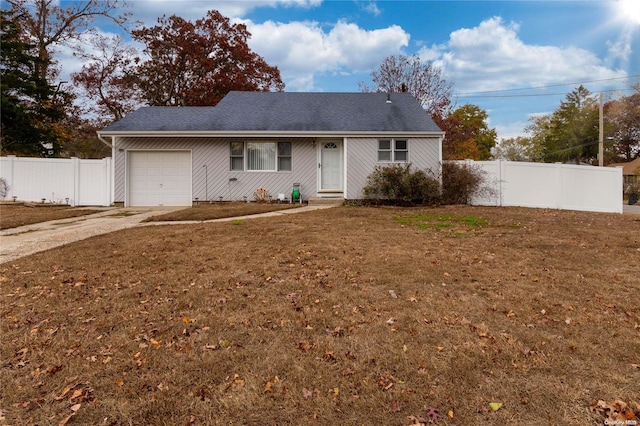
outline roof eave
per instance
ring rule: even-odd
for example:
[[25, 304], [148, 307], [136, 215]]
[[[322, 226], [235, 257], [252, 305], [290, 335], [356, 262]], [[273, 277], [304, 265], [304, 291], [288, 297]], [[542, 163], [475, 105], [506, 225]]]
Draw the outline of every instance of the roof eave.
[[272, 137], [331, 137], [335, 138], [350, 137], [378, 137], [382, 136], [393, 137], [442, 137], [446, 133], [442, 131], [97, 131], [99, 137], [111, 136], [130, 137], [205, 137], [228, 138]]

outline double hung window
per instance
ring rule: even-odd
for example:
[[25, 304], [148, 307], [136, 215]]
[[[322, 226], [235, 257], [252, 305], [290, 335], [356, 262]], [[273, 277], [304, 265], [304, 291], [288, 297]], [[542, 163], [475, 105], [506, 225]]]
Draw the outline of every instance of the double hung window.
[[409, 162], [408, 153], [408, 141], [405, 139], [380, 139], [378, 142], [378, 162]]
[[230, 147], [230, 170], [235, 171], [244, 171], [244, 142], [231, 142]]
[[292, 149], [291, 142], [278, 142], [278, 171], [292, 171]]

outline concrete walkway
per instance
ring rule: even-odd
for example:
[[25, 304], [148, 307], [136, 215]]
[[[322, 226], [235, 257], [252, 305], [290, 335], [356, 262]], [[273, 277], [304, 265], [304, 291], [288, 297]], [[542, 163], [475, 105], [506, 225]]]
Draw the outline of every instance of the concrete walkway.
[[149, 217], [163, 214], [173, 211], [184, 209], [185, 207], [116, 208], [106, 208], [101, 212], [89, 215], [34, 224], [0, 231], [0, 264], [13, 261], [22, 257], [81, 240], [119, 230], [141, 226], [152, 226], [218, 222], [249, 219], [294, 214], [334, 207], [330, 205], [313, 205], [296, 208], [245, 216], [224, 218], [206, 221], [183, 221], [141, 222]]

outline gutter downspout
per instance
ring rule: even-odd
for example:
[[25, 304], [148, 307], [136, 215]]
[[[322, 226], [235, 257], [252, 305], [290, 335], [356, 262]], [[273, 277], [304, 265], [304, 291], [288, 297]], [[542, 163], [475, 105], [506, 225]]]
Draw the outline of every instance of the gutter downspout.
[[[97, 136], [99, 140], [109, 147], [112, 148], [114, 148], [114, 146], [106, 140], [104, 138], [99, 132], [97, 132]], [[112, 142], [113, 140], [113, 135], [112, 137]]]

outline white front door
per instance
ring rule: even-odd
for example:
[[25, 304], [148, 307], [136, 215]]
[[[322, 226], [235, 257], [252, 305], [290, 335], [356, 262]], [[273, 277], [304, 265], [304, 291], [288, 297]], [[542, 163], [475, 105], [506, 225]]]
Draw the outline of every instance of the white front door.
[[320, 191], [334, 191], [338, 192], [343, 190], [342, 179], [343, 179], [342, 164], [342, 141], [338, 140], [333, 141], [327, 141], [321, 142], [320, 153]]

